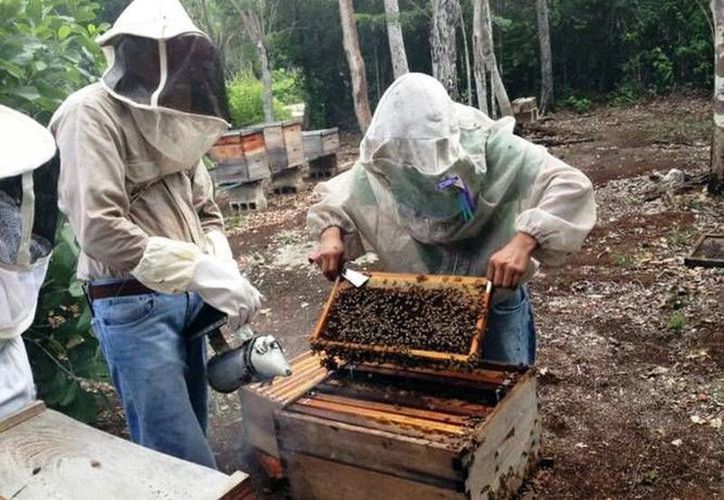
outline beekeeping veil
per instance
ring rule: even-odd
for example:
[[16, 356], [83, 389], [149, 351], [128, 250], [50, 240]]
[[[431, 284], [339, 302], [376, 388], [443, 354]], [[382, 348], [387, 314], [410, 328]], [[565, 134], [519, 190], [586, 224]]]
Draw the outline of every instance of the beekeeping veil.
[[[519, 207], [512, 200], [520, 199], [532, 186], [533, 178], [542, 166], [545, 152], [540, 147], [512, 147], [511, 141], [521, 140], [513, 136], [514, 119], [510, 118], [494, 121], [476, 109], [453, 102], [441, 84], [429, 75], [411, 73], [400, 78], [391, 85], [380, 100], [371, 123], [360, 146], [360, 163], [368, 175], [369, 182], [379, 207], [395, 207], [397, 221], [417, 241], [428, 244], [447, 244], [477, 236], [485, 225], [505, 217], [507, 211], [513, 218]], [[486, 164], [486, 156], [492, 149], [501, 160], [497, 163], [505, 166], [494, 171]], [[508, 225], [512, 231], [512, 219]]]
[[43, 127], [25, 115], [0, 105], [0, 339], [9, 339], [19, 335], [30, 326], [34, 318], [38, 294], [44, 279], [53, 246], [58, 214], [57, 205], [57, 182], [59, 170], [55, 144], [51, 134]]
[[128, 104], [136, 124], [146, 140], [168, 160], [159, 166], [164, 174], [193, 167], [228, 127], [228, 111], [221, 60], [218, 51], [206, 34], [196, 27], [178, 0], [135, 0], [125, 9], [111, 29], [98, 39], [108, 61], [108, 68], [102, 78], [102, 84], [111, 95]]

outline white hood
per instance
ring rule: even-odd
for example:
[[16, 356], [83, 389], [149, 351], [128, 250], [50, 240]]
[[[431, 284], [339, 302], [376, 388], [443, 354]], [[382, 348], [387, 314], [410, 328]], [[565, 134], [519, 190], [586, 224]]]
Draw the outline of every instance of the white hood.
[[0, 153], [2, 160], [0, 164], [0, 179], [19, 175], [35, 169], [44, 164], [54, 156], [56, 148], [54, 139], [48, 130], [27, 116], [0, 104]]
[[228, 111], [221, 58], [209, 37], [196, 27], [178, 0], [135, 0], [126, 9], [107, 33], [98, 38], [108, 62], [108, 67], [101, 80], [104, 89], [115, 98], [127, 104], [139, 129], [147, 141], [167, 158], [164, 174], [195, 167], [199, 160], [228, 128]]
[[110, 30], [96, 39], [97, 43], [103, 47], [118, 35], [131, 35], [159, 40], [166, 40], [187, 33], [195, 33], [206, 36], [193, 22], [178, 0], [135, 0], [123, 11]]
[[38, 294], [43, 282], [49, 261], [57, 219], [57, 162], [53, 162], [56, 150], [55, 142], [49, 131], [27, 116], [4, 106], [0, 105], [0, 190], [0, 340], [16, 337], [29, 327], [34, 318]]

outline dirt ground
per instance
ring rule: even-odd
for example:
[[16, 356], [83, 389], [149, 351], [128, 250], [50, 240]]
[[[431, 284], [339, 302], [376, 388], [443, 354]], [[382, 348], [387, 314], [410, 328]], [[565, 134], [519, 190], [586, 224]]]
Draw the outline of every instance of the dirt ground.
[[[520, 133], [550, 148], [551, 152], [584, 171], [595, 182], [599, 221], [580, 254], [564, 268], [542, 270], [531, 285], [540, 344], [537, 362], [544, 433], [541, 465], [525, 485], [521, 498], [720, 498], [723, 490], [724, 436], [724, 270], [684, 267], [684, 259], [701, 233], [724, 232], [724, 203], [706, 197], [703, 182], [709, 159], [709, 103], [703, 98], [678, 96], [635, 106], [602, 108], [585, 115], [558, 113]], [[302, 353], [330, 286], [305, 260], [314, 246], [304, 233], [305, 213], [312, 200], [311, 187], [303, 193], [271, 197], [269, 211], [228, 217], [228, 232], [235, 252], [253, 282], [266, 296], [265, 308], [253, 324], [257, 331], [274, 333], [292, 356]], [[210, 435], [222, 471], [248, 470], [259, 480], [258, 472], [247, 459], [238, 397], [214, 395]], [[358, 137], [343, 137], [342, 165], [354, 160]], [[671, 185], [662, 177], [675, 167], [685, 175], [684, 185]], [[374, 259], [367, 259], [360, 267], [374, 265]], [[258, 481], [263, 493], [268, 484]]]

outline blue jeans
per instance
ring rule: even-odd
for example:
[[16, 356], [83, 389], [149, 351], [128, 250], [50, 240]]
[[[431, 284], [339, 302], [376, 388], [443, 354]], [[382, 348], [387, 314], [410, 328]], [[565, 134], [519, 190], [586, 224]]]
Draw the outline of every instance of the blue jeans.
[[[133, 441], [141, 445], [173, 456], [215, 469], [215, 460], [206, 436], [208, 413], [208, 392], [206, 378], [205, 339], [188, 340], [182, 333], [203, 304], [198, 294], [186, 293], [176, 295], [153, 293], [93, 300], [93, 330], [98, 338], [114, 384], [123, 406], [129, 431]], [[109, 284], [120, 280], [100, 280], [93, 284]]]
[[532, 307], [527, 286], [521, 286], [507, 299], [492, 306], [488, 321], [483, 348], [483, 356], [486, 360], [515, 365], [531, 365], [535, 362], [536, 340], [536, 333]]

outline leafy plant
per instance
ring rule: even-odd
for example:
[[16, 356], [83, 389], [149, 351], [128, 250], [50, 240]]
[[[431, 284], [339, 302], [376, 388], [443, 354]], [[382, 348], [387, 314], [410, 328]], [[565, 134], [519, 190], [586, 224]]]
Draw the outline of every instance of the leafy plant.
[[108, 26], [92, 24], [98, 5], [88, 0], [1, 0], [0, 5], [0, 88], [0, 100], [6, 105], [26, 112], [42, 122], [47, 122], [53, 112], [68, 94], [94, 80], [100, 72], [101, 51], [93, 39]]
[[674, 312], [669, 318], [667, 322], [667, 328], [671, 331], [677, 334], [683, 332], [685, 324], [685, 319], [684, 315], [680, 312]]
[[589, 111], [593, 105], [593, 102], [589, 99], [585, 97], [580, 97], [573, 95], [571, 95], [563, 101], [563, 106], [571, 109], [578, 113], [585, 113]]
[[[263, 122], [264, 120], [263, 109], [263, 84], [253, 76], [247, 73], [239, 73], [227, 86], [227, 91], [229, 102], [231, 116], [234, 126], [241, 127]], [[284, 109], [281, 103], [276, 98], [274, 101], [274, 117], [278, 120], [288, 119], [292, 116], [288, 111]]]
[[91, 311], [86, 301], [80, 284], [75, 277], [78, 249], [70, 226], [66, 224], [59, 229], [57, 240], [46, 279], [42, 289], [34, 323], [24, 336], [28, 348], [35, 381], [39, 389], [39, 395], [48, 405], [84, 422], [93, 421], [97, 413], [99, 400], [103, 395], [92, 389], [93, 381], [108, 381], [107, 368], [100, 354], [99, 344], [91, 331]]

